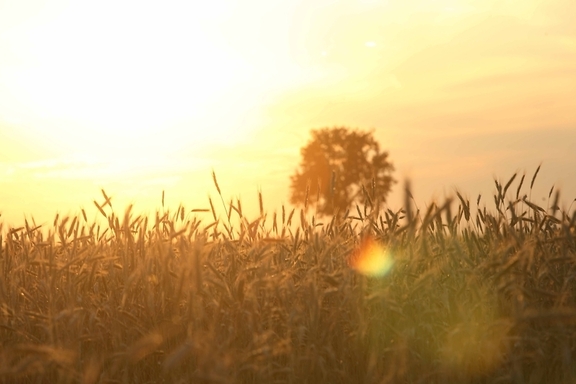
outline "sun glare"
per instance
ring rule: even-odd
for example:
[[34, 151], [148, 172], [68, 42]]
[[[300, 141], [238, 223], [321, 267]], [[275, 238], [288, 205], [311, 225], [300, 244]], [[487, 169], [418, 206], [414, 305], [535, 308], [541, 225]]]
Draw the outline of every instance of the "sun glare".
[[[251, 68], [241, 57], [226, 49], [211, 23], [218, 13], [227, 12], [206, 4], [200, 9], [184, 9], [171, 13], [168, 6], [157, 9], [140, 3], [124, 2], [111, 14], [105, 6], [93, 6], [88, 3], [75, 3], [59, 15], [27, 27], [24, 33], [13, 33], [19, 37], [11, 40], [15, 55], [25, 64], [11, 67], [11, 74], [3, 79], [7, 86], [14, 91], [14, 98], [28, 107], [7, 112], [3, 118], [10, 121], [33, 121], [35, 126], [44, 126], [49, 121], [59, 121], [59, 126], [52, 129], [54, 139], [63, 143], [76, 135], [69, 135], [70, 131], [81, 131], [85, 137], [146, 142], [149, 147], [168, 131], [183, 128], [196, 132], [204, 142], [219, 140], [242, 128], [214, 116], [220, 116], [223, 103], [237, 101], [230, 94], [251, 75]], [[227, 108], [231, 117], [238, 118], [239, 108], [230, 104]], [[209, 120], [220, 122], [207, 128], [206, 124]], [[185, 20], [183, 14], [187, 14], [191, 19]]]

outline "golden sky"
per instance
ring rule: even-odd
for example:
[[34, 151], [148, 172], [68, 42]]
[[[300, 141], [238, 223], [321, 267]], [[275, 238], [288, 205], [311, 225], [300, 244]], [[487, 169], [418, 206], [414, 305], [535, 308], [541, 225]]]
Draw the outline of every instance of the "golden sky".
[[[120, 212], [132, 201], [139, 212], [159, 209], [162, 189], [169, 204], [184, 203], [187, 208], [207, 208], [207, 194], [216, 197], [210, 170], [215, 169], [225, 199], [240, 198], [247, 209], [257, 207], [257, 190], [262, 190], [267, 210], [271, 212], [288, 200], [289, 176], [299, 163], [299, 148], [307, 143], [310, 129], [339, 125], [372, 130], [396, 167], [395, 178], [411, 177], [415, 196], [423, 204], [452, 192], [456, 186], [473, 200], [481, 192], [486, 202], [492, 202], [493, 178], [507, 179], [516, 171], [531, 173], [543, 163], [536, 186], [537, 198], [546, 197], [552, 184], [561, 187], [567, 202], [576, 196], [576, 3], [572, 0], [520, 1], [494, 0], [402, 0], [317, 0], [311, 1], [213, 0], [208, 2], [107, 0], [96, 2], [53, 0], [0, 0], [0, 218], [16, 226], [32, 214], [38, 223], [50, 222], [56, 212], [76, 214], [82, 206], [96, 215], [92, 202], [104, 187]], [[402, 197], [399, 183], [390, 197], [391, 204], [399, 206]]]

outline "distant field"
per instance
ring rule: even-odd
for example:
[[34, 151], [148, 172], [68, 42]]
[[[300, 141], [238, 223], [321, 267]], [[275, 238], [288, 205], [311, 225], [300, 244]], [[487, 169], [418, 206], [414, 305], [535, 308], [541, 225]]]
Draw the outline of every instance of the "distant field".
[[[105, 203], [98, 206], [108, 226], [88, 222], [82, 211], [75, 217], [56, 217], [52, 228], [36, 228], [28, 222], [17, 228], [2, 228], [0, 262], [0, 382], [37, 383], [544, 383], [576, 383], [576, 215], [559, 208], [559, 194], [551, 190], [546, 208], [530, 202], [531, 183], [513, 176], [504, 186], [496, 182], [497, 194], [468, 200], [461, 195], [417, 210], [408, 197], [404, 210], [372, 212], [370, 206], [353, 208], [346, 218], [323, 220], [297, 210], [247, 221], [240, 206], [227, 206], [227, 215], [218, 217], [212, 204], [212, 221], [203, 223], [182, 206], [175, 212], [160, 212], [153, 221], [130, 211], [115, 213]], [[496, 205], [493, 211], [483, 208], [485, 199]]]

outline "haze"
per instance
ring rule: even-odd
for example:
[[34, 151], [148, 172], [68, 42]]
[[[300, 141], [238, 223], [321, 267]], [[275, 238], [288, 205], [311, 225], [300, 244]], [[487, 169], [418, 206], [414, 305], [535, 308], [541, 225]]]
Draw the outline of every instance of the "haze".
[[299, 149], [308, 142], [310, 129], [337, 126], [372, 130], [394, 164], [398, 181], [389, 199], [391, 206], [401, 206], [403, 178], [411, 178], [416, 200], [423, 205], [458, 189], [474, 200], [480, 192], [490, 202], [494, 177], [506, 181], [516, 170], [530, 178], [538, 165], [542, 164], [532, 199], [540, 204], [552, 186], [561, 189], [566, 207], [576, 198], [576, 25], [576, 2], [569, 0], [530, 1], [352, 1], [297, 1], [215, 0], [196, 5], [191, 2], [168, 1], [157, 3], [120, 0], [95, 2], [18, 0], [0, 3], [0, 220], [15, 226], [32, 215], [38, 223], [50, 223], [55, 213], [76, 214], [82, 207], [97, 216], [92, 200], [101, 200], [100, 188], [113, 196], [113, 206], [121, 211], [133, 201], [137, 212], [151, 212], [160, 207], [162, 190], [166, 191], [166, 204], [175, 206], [182, 201], [188, 209], [208, 207], [207, 195], [217, 197], [210, 173], [214, 168], [225, 200], [240, 198], [248, 211], [256, 213], [258, 191], [262, 190], [266, 210], [272, 212], [288, 201], [289, 176], [299, 164]]

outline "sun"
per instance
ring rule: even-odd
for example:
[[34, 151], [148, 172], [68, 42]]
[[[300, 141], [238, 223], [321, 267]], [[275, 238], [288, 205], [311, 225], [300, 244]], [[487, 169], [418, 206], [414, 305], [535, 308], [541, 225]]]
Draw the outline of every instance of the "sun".
[[[16, 54], [24, 64], [13, 68], [7, 84], [14, 92], [14, 97], [27, 107], [20, 110], [15, 108], [12, 116], [3, 117], [16, 122], [24, 118], [42, 137], [49, 128], [51, 141], [68, 149], [84, 145], [87, 150], [109, 146], [134, 148], [139, 151], [161, 147], [163, 142], [171, 143], [189, 140], [189, 145], [225, 140], [241, 133], [242, 127], [234, 123], [243, 110], [247, 110], [248, 97], [241, 106], [233, 94], [251, 74], [251, 67], [241, 57], [226, 49], [212, 24], [224, 12], [206, 3], [201, 9], [186, 9], [170, 10], [170, 5], [161, 9], [139, 2], [110, 3], [115, 12], [106, 6], [80, 2], [71, 5], [62, 12], [27, 26], [12, 42]], [[123, 146], [122, 142], [130, 142], [132, 146]], [[171, 137], [183, 133], [179, 139]]]

